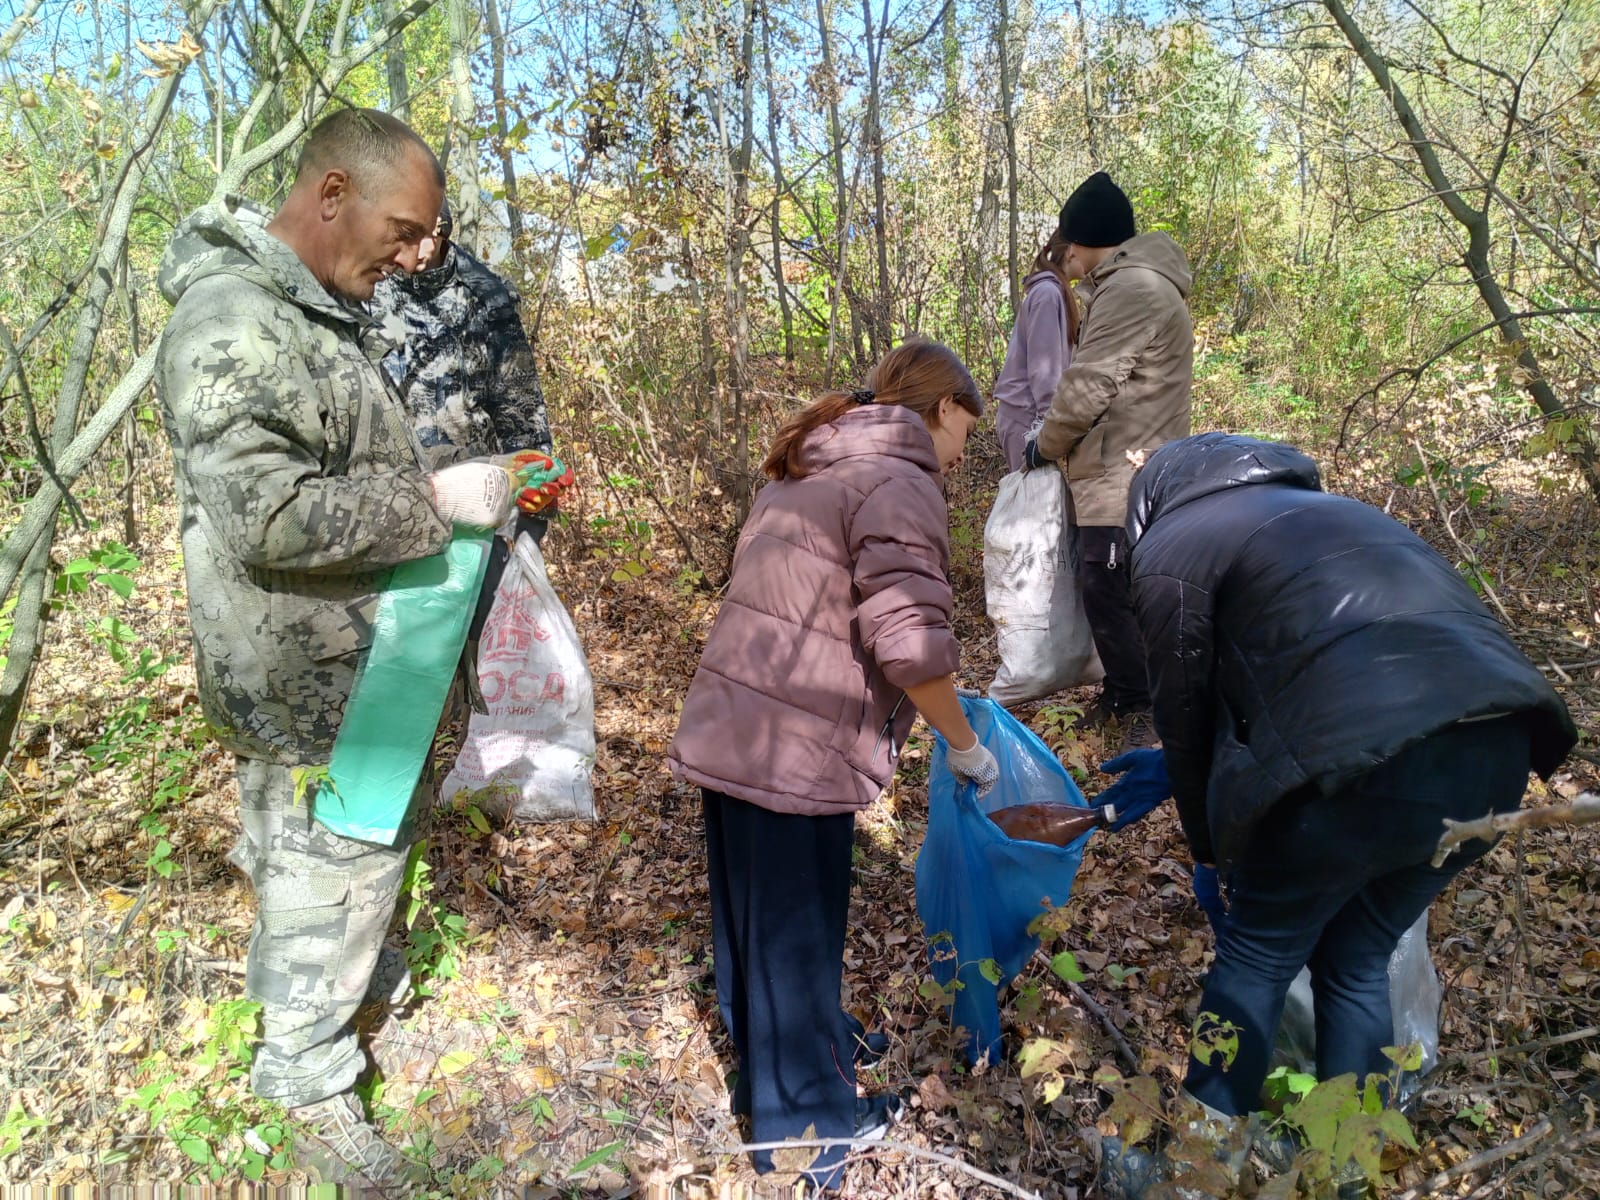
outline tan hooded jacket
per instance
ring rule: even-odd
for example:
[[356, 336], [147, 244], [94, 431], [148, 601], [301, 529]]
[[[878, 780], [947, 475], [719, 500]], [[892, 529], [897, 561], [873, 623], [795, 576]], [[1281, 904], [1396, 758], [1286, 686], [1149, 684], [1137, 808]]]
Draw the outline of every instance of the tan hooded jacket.
[[1182, 249], [1165, 233], [1147, 233], [1127, 241], [1089, 274], [1080, 341], [1037, 436], [1041, 456], [1062, 462], [1068, 479], [1078, 526], [1122, 526], [1134, 471], [1128, 452], [1153, 449], [1189, 434], [1194, 337], [1187, 302], [1192, 276]]

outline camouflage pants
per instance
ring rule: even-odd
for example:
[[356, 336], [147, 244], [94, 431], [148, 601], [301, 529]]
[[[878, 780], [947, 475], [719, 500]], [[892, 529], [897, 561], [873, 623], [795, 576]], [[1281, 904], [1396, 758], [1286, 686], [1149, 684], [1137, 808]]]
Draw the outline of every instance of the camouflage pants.
[[[312, 820], [314, 794], [294, 805], [291, 768], [242, 756], [238, 761], [242, 833], [229, 859], [252, 879], [258, 907], [247, 958], [246, 987], [249, 998], [262, 1003], [262, 1039], [251, 1070], [253, 1092], [295, 1107], [350, 1089], [366, 1062], [351, 1021], [363, 1001], [395, 907], [412, 838], [405, 830], [393, 848], [342, 838]], [[414, 799], [408, 824], [427, 807]], [[432, 788], [427, 770], [417, 792]]]

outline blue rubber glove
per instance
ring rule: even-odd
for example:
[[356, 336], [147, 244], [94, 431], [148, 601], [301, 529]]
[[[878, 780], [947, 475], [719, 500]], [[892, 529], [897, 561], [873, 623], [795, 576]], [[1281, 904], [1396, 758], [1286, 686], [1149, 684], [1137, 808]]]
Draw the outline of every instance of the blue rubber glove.
[[1222, 899], [1218, 871], [1214, 865], [1196, 863], [1193, 869], [1192, 884], [1196, 901], [1204, 912], [1215, 934], [1220, 936], [1226, 923], [1228, 914]]
[[1031, 438], [1026, 442], [1022, 469], [1026, 471], [1039, 468], [1050, 464], [1052, 460], [1047, 459], [1041, 456], [1038, 449], [1037, 438]]
[[1171, 787], [1162, 750], [1155, 748], [1142, 748], [1128, 751], [1102, 764], [1100, 770], [1106, 773], [1120, 773], [1122, 777], [1095, 798], [1097, 804], [1112, 804], [1118, 817], [1107, 828], [1112, 831], [1123, 829], [1142, 818], [1171, 796]]

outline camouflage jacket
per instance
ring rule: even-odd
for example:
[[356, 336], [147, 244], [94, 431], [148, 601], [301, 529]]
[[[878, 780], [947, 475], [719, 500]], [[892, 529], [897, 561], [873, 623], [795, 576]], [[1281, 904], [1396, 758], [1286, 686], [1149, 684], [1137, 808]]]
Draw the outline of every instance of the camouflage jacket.
[[175, 306], [160, 344], [156, 381], [173, 453], [199, 690], [205, 712], [224, 744], [241, 755], [292, 764], [327, 762], [364, 649], [369, 646], [378, 591], [394, 564], [441, 551], [451, 528], [434, 510], [418, 447], [373, 355], [382, 354], [369, 318], [332, 298], [289, 247], [267, 231], [264, 215], [238, 200], [199, 209], [181, 224], [161, 263], [159, 285]]
[[552, 449], [548, 421], [531, 349], [518, 312], [518, 299], [510, 287], [485, 264], [452, 242], [440, 267], [414, 276], [394, 275], [379, 285], [369, 308], [389, 341], [402, 347], [384, 359], [384, 366], [396, 384], [432, 466], [523, 449]]

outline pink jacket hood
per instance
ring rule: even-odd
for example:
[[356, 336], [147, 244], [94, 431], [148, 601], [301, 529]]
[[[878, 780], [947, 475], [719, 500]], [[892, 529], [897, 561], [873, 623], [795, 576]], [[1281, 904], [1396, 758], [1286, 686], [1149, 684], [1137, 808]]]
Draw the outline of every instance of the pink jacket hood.
[[868, 805], [887, 783], [915, 714], [902, 688], [955, 671], [960, 651], [949, 625], [953, 603], [948, 578], [948, 516], [933, 442], [921, 418], [902, 407], [867, 405], [809, 434], [802, 452], [805, 475], [763, 487], [741, 535], [730, 583], [684, 705], [669, 759], [679, 777], [775, 811], [818, 815], [852, 811]]

